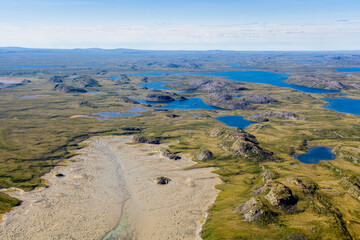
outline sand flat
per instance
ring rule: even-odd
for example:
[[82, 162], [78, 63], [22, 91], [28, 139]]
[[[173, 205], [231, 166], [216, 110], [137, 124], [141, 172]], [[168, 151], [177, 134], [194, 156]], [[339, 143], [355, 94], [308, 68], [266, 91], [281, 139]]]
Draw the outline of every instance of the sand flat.
[[[186, 158], [176, 161], [161, 157], [158, 151], [161, 146], [151, 145], [128, 145], [129, 137], [110, 137], [108, 138], [94, 138], [89, 142], [89, 146], [81, 150], [82, 154], [75, 157], [76, 162], [67, 162], [65, 166], [57, 167], [43, 178], [50, 183], [50, 187], [29, 192], [15, 192], [11, 194], [24, 201], [22, 205], [16, 208], [10, 213], [4, 216], [4, 220], [0, 226], [0, 239], [121, 239], [128, 235], [133, 239], [200, 239], [201, 226], [207, 215], [207, 210], [213, 202], [218, 194], [215, 185], [221, 183], [220, 179], [214, 174], [210, 168], [203, 169], [183, 170], [183, 168], [195, 164], [191, 160]], [[167, 185], [159, 185], [154, 182], [155, 178], [161, 176], [169, 177], [172, 181]], [[56, 177], [56, 173], [63, 173], [65, 177]]]

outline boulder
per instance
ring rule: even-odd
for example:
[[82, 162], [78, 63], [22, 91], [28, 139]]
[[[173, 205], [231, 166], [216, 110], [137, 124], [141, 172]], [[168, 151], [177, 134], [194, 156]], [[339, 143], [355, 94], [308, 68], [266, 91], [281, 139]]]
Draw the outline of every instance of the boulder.
[[251, 222], [258, 221], [260, 217], [265, 215], [268, 214], [263, 208], [264, 208], [263, 204], [261, 202], [258, 198], [253, 197], [244, 203], [239, 212], [239, 214], [242, 214], [244, 218], [244, 221], [249, 222]]
[[213, 155], [214, 154], [210, 151], [208, 150], [204, 150], [200, 152], [196, 157], [197, 160], [201, 161], [208, 160], [212, 159]]
[[280, 183], [279, 183], [272, 186], [270, 191], [265, 197], [269, 202], [269, 203], [275, 207], [279, 208], [284, 211], [288, 211], [294, 208], [296, 205], [298, 201], [293, 195], [291, 189], [284, 185]]
[[161, 151], [160, 152], [162, 156], [173, 160], [180, 160], [181, 158], [181, 157], [175, 154], [170, 152], [168, 149], [163, 148], [159, 150]]
[[163, 176], [161, 177], [156, 178], [157, 184], [161, 185], [165, 185], [169, 183], [171, 180], [170, 178], [164, 177]]

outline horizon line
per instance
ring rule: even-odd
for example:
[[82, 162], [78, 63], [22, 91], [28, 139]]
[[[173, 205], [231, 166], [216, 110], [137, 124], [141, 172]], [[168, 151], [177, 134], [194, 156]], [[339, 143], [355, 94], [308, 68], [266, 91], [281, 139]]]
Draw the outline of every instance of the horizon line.
[[1, 47], [0, 45], [0, 49], [10, 48], [19, 49], [27, 49], [48, 50], [111, 50], [124, 50], [145, 51], [186, 51], [191, 52], [189, 51], [202, 52], [214, 51], [229, 52], [341, 52], [345, 52], [360, 51], [360, 49], [344, 50], [345, 49], [331, 50], [233, 50], [213, 49], [199, 50], [193, 49], [194, 50], [186, 49], [153, 49], [121, 48], [122, 47], [116, 48], [107, 48], [95, 47], [73, 48], [59, 48], [43, 47], [45, 48], [39, 47], [29, 47], [11, 46], [7, 46]]

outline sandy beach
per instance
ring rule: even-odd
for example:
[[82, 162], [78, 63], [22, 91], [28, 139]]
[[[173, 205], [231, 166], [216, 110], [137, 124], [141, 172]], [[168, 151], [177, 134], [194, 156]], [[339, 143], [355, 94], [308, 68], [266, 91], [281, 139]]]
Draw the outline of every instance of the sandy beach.
[[[0, 226], [0, 239], [121, 239], [201, 239], [200, 234], [202, 224], [206, 218], [208, 208], [212, 205], [218, 193], [214, 186], [222, 181], [213, 173], [211, 168], [201, 169], [183, 170], [183, 168], [196, 164], [188, 158], [175, 161], [161, 157], [159, 153], [160, 145], [138, 145], [128, 144], [130, 137], [110, 137], [106, 138], [94, 138], [88, 141], [88, 146], [80, 150], [81, 154], [74, 157], [74, 161], [69, 161], [62, 166], [57, 167], [51, 172], [43, 177], [49, 183], [49, 187], [28, 192], [14, 191], [10, 194], [24, 201], [21, 205], [8, 214], [4, 215], [4, 219]], [[172, 179], [168, 185], [158, 185], [154, 179], [161, 176]], [[59, 177], [59, 173], [65, 175]]]

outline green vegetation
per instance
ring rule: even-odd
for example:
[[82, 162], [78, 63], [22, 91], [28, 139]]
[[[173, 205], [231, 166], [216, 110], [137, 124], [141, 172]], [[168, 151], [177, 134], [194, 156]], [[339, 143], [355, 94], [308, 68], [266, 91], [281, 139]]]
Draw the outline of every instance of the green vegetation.
[[[81, 76], [89, 74], [92, 91], [100, 90], [100, 93], [67, 93], [53, 91], [54, 83], [47, 80], [54, 75], [70, 75], [69, 72], [63, 74], [58, 70], [23, 74], [33, 82], [21, 86], [0, 89], [0, 189], [15, 187], [28, 191], [38, 187], [47, 186], [40, 177], [73, 155], [76, 149], [81, 148], [81, 142], [94, 135], [139, 135], [149, 140], [170, 143], [169, 150], [175, 154], [190, 154], [195, 156], [205, 149], [210, 150], [213, 155], [209, 160], [199, 161], [195, 167], [215, 167], [217, 173], [224, 183], [216, 187], [221, 191], [210, 211], [202, 235], [204, 239], [323, 239], [356, 239], [360, 234], [360, 217], [358, 193], [360, 170], [359, 166], [360, 152], [360, 118], [354, 115], [337, 113], [323, 108], [324, 102], [317, 99], [317, 95], [303, 93], [289, 89], [253, 83], [232, 83], [238, 87], [248, 89], [241, 90], [240, 94], [265, 94], [278, 101], [267, 104], [257, 105], [257, 110], [243, 110], [227, 111], [211, 110], [167, 111], [155, 110], [145, 105], [139, 105], [150, 110], [132, 118], [111, 118], [111, 121], [102, 121], [92, 113], [101, 112], [126, 112], [137, 104], [131, 97], [135, 95], [146, 95], [148, 91], [136, 86], [142, 82], [143, 77], [121, 77], [125, 82], [108, 80], [109, 75], [95, 75], [91, 69], [81, 70]], [[248, 119], [255, 114], [271, 110], [289, 111], [306, 120], [282, 120], [269, 118], [269, 122], [252, 125], [245, 130], [256, 138], [250, 141], [240, 142], [239, 146], [245, 145], [252, 148], [243, 156], [232, 149], [240, 131], [227, 127], [213, 118], [223, 115], [241, 115]], [[337, 157], [336, 161], [321, 162], [317, 164], [302, 164], [290, 155], [304, 153], [307, 148], [318, 145], [332, 147]], [[268, 197], [272, 185], [283, 185], [290, 189], [297, 202], [295, 207], [290, 211], [270, 204]], [[257, 221], [247, 222], [240, 212], [246, 202], [255, 196], [259, 208], [264, 212]], [[4, 193], [0, 193], [0, 214], [20, 204], [19, 200], [10, 197]], [[196, 76], [162, 78], [150, 77], [146, 81], [188, 81]], [[207, 101], [208, 96], [206, 92], [192, 92], [189, 97], [200, 97]], [[25, 95], [50, 95], [45, 97], [27, 98], [19, 98]], [[168, 118], [169, 113], [179, 115], [175, 118]], [[193, 118], [194, 113], [202, 118]], [[223, 134], [212, 134], [217, 131]]]

